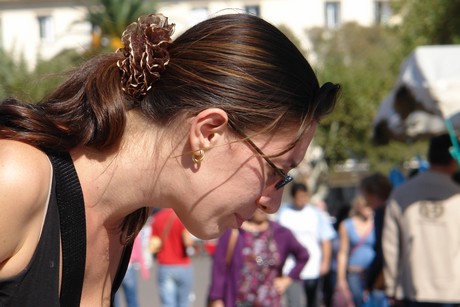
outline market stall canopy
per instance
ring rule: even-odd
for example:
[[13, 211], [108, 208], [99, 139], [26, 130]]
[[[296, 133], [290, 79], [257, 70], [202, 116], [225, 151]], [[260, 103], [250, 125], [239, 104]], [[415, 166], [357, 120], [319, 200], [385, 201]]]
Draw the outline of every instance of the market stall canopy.
[[460, 45], [440, 45], [438, 46], [421, 46], [416, 48], [402, 64], [397, 82], [389, 94], [381, 103], [373, 124], [373, 139], [376, 144], [387, 144], [391, 139], [406, 142], [446, 131], [445, 119], [449, 119], [455, 130], [460, 132]]

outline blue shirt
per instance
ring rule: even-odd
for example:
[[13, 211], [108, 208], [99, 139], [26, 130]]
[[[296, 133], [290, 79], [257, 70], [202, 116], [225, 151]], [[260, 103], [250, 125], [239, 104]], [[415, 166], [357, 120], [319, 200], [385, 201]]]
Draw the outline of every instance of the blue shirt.
[[[374, 229], [367, 234], [365, 234], [366, 237], [362, 243], [358, 243], [363, 239], [357, 232], [354, 226], [351, 218], [347, 218], [344, 222], [346, 227], [349, 238], [350, 248], [350, 252], [348, 261], [348, 265], [358, 267], [364, 268], [368, 268], [372, 262], [375, 256], [375, 251], [374, 247], [376, 239]], [[361, 244], [358, 246], [356, 245]]]

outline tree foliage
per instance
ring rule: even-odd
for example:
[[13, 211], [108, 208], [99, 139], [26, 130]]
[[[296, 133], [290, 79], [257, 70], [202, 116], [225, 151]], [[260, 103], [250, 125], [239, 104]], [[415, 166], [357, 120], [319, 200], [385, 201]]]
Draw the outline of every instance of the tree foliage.
[[339, 29], [332, 32], [322, 29], [315, 29], [310, 32], [314, 48], [314, 52], [318, 59], [316, 68], [322, 81], [336, 82], [342, 84], [342, 96], [333, 114], [324, 120], [318, 132], [317, 142], [324, 147], [331, 165], [342, 162], [350, 158], [369, 161], [372, 169], [386, 172], [391, 168], [418, 155], [425, 156], [427, 141], [421, 140], [408, 144], [394, 141], [385, 146], [376, 146], [371, 143], [372, 123], [380, 103], [395, 84], [401, 63], [418, 45], [443, 44], [460, 44], [460, 0], [401, 0], [393, 2], [394, 13], [401, 17], [401, 23], [393, 27], [361, 27], [355, 24], [345, 24]]
[[68, 71], [76, 67], [87, 58], [101, 52], [112, 52], [120, 42], [120, 37], [125, 28], [143, 14], [154, 12], [155, 1], [133, 0], [97, 0], [97, 3], [88, 4], [88, 12], [87, 21], [91, 22], [94, 28], [101, 29], [98, 39], [100, 42], [103, 38], [109, 41], [109, 45], [105, 48], [101, 45], [96, 48], [87, 50], [84, 54], [80, 54], [75, 50], [64, 50], [51, 59], [47, 60], [42, 59], [38, 59], [37, 64], [33, 71], [29, 71], [24, 60], [14, 61], [12, 56], [2, 49], [0, 49], [0, 90], [0, 101], [7, 97], [14, 97], [27, 102], [38, 102], [60, 84], [65, 76], [64, 72]]
[[26, 102], [36, 103], [45, 97], [54, 88], [61, 83], [66, 71], [70, 70], [76, 67], [85, 59], [85, 55], [80, 54], [74, 50], [64, 50], [50, 60], [39, 59], [35, 68], [32, 72], [28, 70], [24, 60], [20, 60], [19, 62], [15, 62], [9, 54], [0, 49], [0, 66], [3, 68], [0, 72], [0, 101], [8, 97], [13, 97]]
[[449, 44], [460, 44], [460, 0], [400, 0], [394, 2], [393, 7], [396, 13], [401, 14], [402, 22], [398, 28], [402, 41], [406, 53], [410, 53], [415, 47], [422, 45]]
[[21, 58], [19, 61], [15, 62], [10, 54], [6, 52], [2, 49], [0, 49], [0, 99], [12, 96], [16, 96], [24, 87], [28, 79], [28, 73], [25, 61]]
[[340, 83], [342, 87], [342, 94], [334, 112], [322, 122], [318, 132], [317, 142], [324, 147], [329, 163], [334, 164], [339, 163], [351, 158], [359, 160], [368, 159], [376, 155], [369, 152], [376, 150], [371, 141], [372, 123], [378, 107], [380, 103], [394, 84], [402, 57], [397, 36], [391, 29], [380, 27], [365, 27], [350, 23], [333, 32], [322, 29], [315, 29], [310, 32], [316, 56], [318, 60], [315, 67], [322, 82], [328, 81]]

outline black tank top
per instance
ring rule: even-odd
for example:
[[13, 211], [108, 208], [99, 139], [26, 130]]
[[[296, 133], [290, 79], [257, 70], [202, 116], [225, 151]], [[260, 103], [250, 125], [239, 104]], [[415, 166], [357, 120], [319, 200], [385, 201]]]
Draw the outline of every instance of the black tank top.
[[28, 266], [19, 274], [11, 278], [4, 280], [0, 280], [0, 307], [19, 306], [40, 306], [59, 307], [59, 291], [60, 243], [59, 216], [55, 192], [55, 181], [53, 176], [52, 187], [46, 215], [41, 235], [36, 249]]
[[[42, 232], [36, 249], [29, 263], [25, 269], [14, 277], [0, 280], [0, 307], [60, 307], [59, 296], [60, 249], [60, 225], [59, 210], [56, 195], [56, 188], [55, 175], [53, 175], [51, 192]], [[113, 298], [122, 281], [128, 265], [132, 247], [132, 245], [125, 248], [112, 288], [112, 307], [113, 305]], [[57, 165], [53, 163], [54, 174], [55, 173]]]

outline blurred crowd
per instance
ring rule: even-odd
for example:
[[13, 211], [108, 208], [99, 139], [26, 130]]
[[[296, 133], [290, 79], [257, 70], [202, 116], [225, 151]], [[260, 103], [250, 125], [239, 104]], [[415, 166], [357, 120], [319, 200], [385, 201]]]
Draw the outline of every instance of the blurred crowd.
[[450, 153], [452, 142], [448, 134], [431, 138], [427, 154], [429, 167], [411, 171], [397, 180], [379, 173], [373, 173], [361, 179], [351, 204], [342, 206], [336, 216], [330, 216], [324, 203], [312, 203], [307, 185], [298, 181], [290, 186], [290, 201], [283, 204], [277, 214], [271, 216], [260, 209], [238, 229], [229, 229], [217, 240], [206, 245], [192, 237], [170, 208], [155, 212], [135, 243], [131, 263], [122, 286], [127, 307], [139, 306], [136, 300], [136, 274], [141, 273], [142, 278], [149, 278], [148, 265], [157, 265], [158, 290], [162, 306], [191, 306], [192, 286], [194, 281], [191, 256], [204, 253], [212, 258], [209, 290], [206, 294], [208, 307], [239, 306], [334, 307], [438, 306], [447, 307], [460, 306], [460, 222], [460, 187], [458, 165]]

